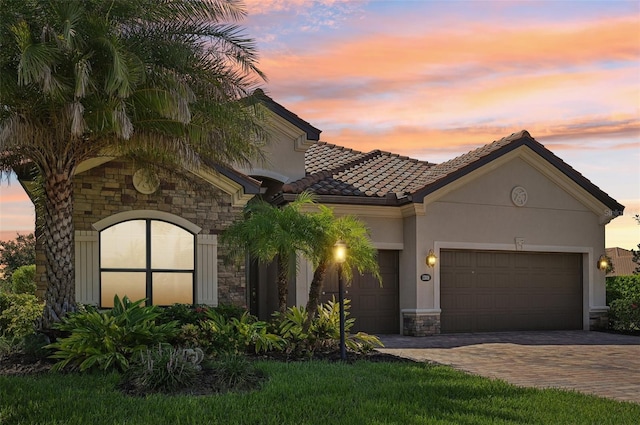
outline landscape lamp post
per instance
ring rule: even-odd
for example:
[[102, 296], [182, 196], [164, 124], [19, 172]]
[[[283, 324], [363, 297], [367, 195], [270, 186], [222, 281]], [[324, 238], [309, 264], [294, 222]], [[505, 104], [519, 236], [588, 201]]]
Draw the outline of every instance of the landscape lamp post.
[[345, 331], [344, 299], [343, 277], [342, 268], [346, 259], [347, 249], [346, 243], [339, 241], [334, 245], [334, 257], [335, 261], [338, 265], [338, 285], [339, 307], [340, 342], [340, 356], [341, 360], [346, 360]]

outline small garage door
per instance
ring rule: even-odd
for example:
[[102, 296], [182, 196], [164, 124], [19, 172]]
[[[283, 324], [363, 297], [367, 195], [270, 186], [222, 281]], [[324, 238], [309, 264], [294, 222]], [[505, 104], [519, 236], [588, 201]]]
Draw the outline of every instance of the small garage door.
[[440, 282], [441, 290], [441, 329], [442, 333], [529, 330], [559, 330], [582, 329], [582, 255], [567, 253], [543, 253], [455, 250], [441, 250]]
[[[383, 281], [382, 287], [374, 277], [367, 273], [361, 276], [355, 270], [353, 280], [350, 286], [345, 286], [345, 298], [350, 299], [349, 318], [356, 318], [352, 331], [356, 332], [360, 331], [375, 334], [398, 334], [399, 330], [398, 251], [380, 250], [378, 254], [378, 260]], [[338, 290], [337, 273], [327, 274], [323, 288], [324, 293], [321, 297], [321, 303], [333, 298], [338, 299]]]

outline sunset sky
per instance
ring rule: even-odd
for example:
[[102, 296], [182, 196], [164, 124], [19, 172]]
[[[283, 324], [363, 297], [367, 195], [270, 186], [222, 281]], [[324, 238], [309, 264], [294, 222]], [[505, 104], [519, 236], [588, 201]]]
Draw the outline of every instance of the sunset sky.
[[[607, 226], [607, 247], [634, 248], [640, 241], [640, 229], [631, 216], [640, 213], [640, 1], [366, 1], [248, 0], [249, 17], [242, 23], [248, 34], [258, 40], [262, 69], [270, 79], [263, 87], [272, 98], [321, 130], [323, 141], [364, 151], [380, 149], [434, 162], [444, 161], [487, 143], [523, 129], [627, 208], [624, 215]], [[33, 209], [18, 183], [1, 182], [0, 231], [28, 230], [33, 228]]]

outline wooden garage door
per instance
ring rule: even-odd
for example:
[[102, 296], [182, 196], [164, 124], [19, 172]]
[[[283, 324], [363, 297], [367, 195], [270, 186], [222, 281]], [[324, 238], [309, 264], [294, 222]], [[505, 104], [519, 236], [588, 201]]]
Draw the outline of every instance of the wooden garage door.
[[478, 251], [460, 250], [441, 250], [440, 282], [441, 290], [441, 329], [442, 333], [527, 330], [559, 330], [582, 329], [582, 254]]
[[[352, 332], [360, 331], [375, 334], [395, 334], [399, 333], [398, 251], [380, 250], [377, 255], [383, 282], [382, 288], [377, 280], [367, 273], [361, 276], [355, 271], [353, 280], [350, 286], [345, 287], [345, 297], [351, 300], [349, 312], [349, 316], [356, 319]], [[338, 293], [337, 273], [333, 271], [327, 275], [323, 288], [324, 293], [321, 297], [321, 302], [329, 300], [334, 296], [337, 301]]]

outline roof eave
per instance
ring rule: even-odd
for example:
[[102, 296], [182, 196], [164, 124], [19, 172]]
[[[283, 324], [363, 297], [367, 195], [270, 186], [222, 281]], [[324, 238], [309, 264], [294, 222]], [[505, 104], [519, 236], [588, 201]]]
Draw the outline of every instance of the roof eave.
[[412, 193], [413, 202], [421, 203], [426, 196], [440, 189], [458, 179], [488, 164], [494, 160], [522, 146], [526, 146], [559, 170], [570, 179], [596, 199], [606, 206], [610, 210], [612, 217], [623, 214], [624, 206], [619, 203], [575, 170], [533, 138], [526, 132], [522, 137], [496, 150], [428, 185]]

